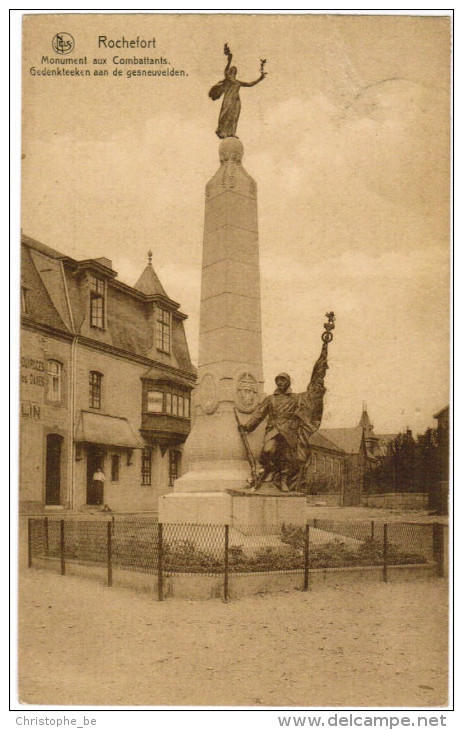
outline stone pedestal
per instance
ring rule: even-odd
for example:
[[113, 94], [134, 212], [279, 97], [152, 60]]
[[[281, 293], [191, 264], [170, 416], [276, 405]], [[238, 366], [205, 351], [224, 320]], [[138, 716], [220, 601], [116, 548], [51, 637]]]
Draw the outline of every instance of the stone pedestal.
[[212, 492], [173, 493], [159, 498], [159, 522], [164, 523], [211, 524], [231, 524], [232, 518], [232, 497], [225, 492], [218, 491]]
[[232, 501], [232, 524], [236, 526], [259, 525], [277, 526], [283, 524], [305, 524], [307, 517], [306, 497], [302, 494], [292, 493], [282, 493], [275, 489], [271, 490], [264, 488], [258, 492], [234, 491], [229, 491]]
[[283, 524], [305, 524], [307, 517], [307, 501], [305, 495], [294, 493], [283, 493], [274, 488], [264, 487], [256, 493], [245, 490], [234, 490], [209, 492], [176, 493], [159, 498], [159, 521], [163, 523], [216, 524], [228, 524], [240, 530], [243, 534], [252, 533], [254, 525], [267, 526], [271, 532]]
[[192, 430], [185, 444], [184, 455], [185, 473], [175, 482], [174, 493], [215, 492], [244, 486], [250, 471], [236, 423], [234, 409], [238, 410], [243, 421], [254, 411], [262, 397], [263, 378], [261, 333], [260, 284], [257, 212], [257, 185], [242, 166], [243, 146], [239, 139], [230, 137], [221, 141], [219, 146], [220, 168], [206, 186], [198, 371], [198, 385], [194, 395], [194, 418]]

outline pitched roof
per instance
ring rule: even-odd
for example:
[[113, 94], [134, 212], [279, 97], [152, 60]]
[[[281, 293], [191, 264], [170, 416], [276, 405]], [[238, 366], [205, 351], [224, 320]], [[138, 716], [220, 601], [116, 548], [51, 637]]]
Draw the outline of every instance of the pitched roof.
[[[196, 371], [191, 362], [183, 325], [186, 315], [177, 310], [180, 305], [168, 297], [152, 267], [150, 252], [148, 263], [136, 286], [132, 287], [115, 280], [117, 273], [112, 268], [112, 262], [105, 257], [78, 261], [22, 234], [22, 286], [26, 289], [27, 311], [24, 315], [29, 320], [55, 328], [81, 334], [121, 349], [188, 372], [196, 376]], [[110, 283], [106, 305], [107, 325], [104, 332], [89, 331], [87, 304], [88, 295], [85, 272], [87, 268], [101, 269], [101, 273]], [[150, 319], [152, 307], [150, 301], [158, 301], [158, 297], [172, 313], [171, 340], [172, 349], [170, 354], [158, 353], [153, 340], [153, 327]]]
[[[36, 322], [58, 329], [65, 330], [69, 329], [59, 312], [32, 258], [31, 253], [26, 247], [22, 247], [21, 258], [21, 286], [25, 287], [28, 291], [27, 310], [26, 316]], [[56, 285], [62, 284], [60, 276]]]
[[333, 451], [342, 452], [343, 450], [336, 445], [317, 430], [310, 438], [310, 444], [316, 447], [318, 447]]
[[363, 429], [360, 425], [359, 427], [331, 429], [320, 429], [319, 433], [333, 443], [340, 449], [350, 454], [359, 453], [363, 435]]
[[372, 424], [371, 424], [367, 410], [364, 408], [358, 425], [368, 430], [368, 429], [372, 429]]
[[386, 442], [386, 443], [393, 440], [399, 434], [395, 433], [392, 433], [388, 434], [376, 434], [376, 438], [377, 438], [382, 442]]
[[151, 257], [142, 274], [134, 286], [135, 289], [147, 295], [162, 295], [167, 298], [168, 297], [160, 281], [151, 264]]
[[21, 241], [29, 247], [34, 249], [45, 255], [55, 259], [68, 258], [68, 257], [56, 250], [24, 234], [21, 234]]

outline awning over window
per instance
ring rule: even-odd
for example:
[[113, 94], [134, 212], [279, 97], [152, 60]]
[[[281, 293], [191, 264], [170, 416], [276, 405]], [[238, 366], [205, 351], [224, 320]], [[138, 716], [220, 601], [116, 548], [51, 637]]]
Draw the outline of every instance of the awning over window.
[[76, 442], [83, 442], [92, 443], [110, 446], [117, 446], [131, 448], [143, 448], [144, 444], [142, 440], [133, 430], [127, 419], [123, 418], [99, 414], [92, 412], [82, 411], [80, 415], [75, 438]]

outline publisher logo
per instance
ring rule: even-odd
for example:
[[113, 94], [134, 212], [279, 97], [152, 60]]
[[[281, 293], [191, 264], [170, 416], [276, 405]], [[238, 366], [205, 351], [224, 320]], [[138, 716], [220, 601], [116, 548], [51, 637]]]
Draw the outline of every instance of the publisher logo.
[[66, 32], [62, 32], [56, 34], [53, 39], [52, 44], [53, 50], [57, 53], [63, 55], [70, 53], [74, 48], [75, 44], [73, 36]]

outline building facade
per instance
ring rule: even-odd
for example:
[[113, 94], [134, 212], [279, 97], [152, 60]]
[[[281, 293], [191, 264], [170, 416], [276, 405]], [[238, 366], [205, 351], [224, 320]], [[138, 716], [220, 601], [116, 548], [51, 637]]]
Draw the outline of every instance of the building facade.
[[364, 490], [364, 479], [366, 471], [374, 466], [385, 444], [394, 435], [376, 435], [364, 404], [359, 424], [353, 427], [321, 429], [311, 437], [311, 451], [304, 475], [304, 489], [311, 494], [339, 494], [339, 501], [343, 506], [361, 505], [361, 497]]
[[[23, 512], [63, 510], [100, 509], [104, 504], [113, 510], [140, 511], [157, 509], [157, 497], [169, 491], [182, 468], [182, 447], [190, 428], [190, 396], [196, 380], [196, 371], [190, 359], [183, 323], [186, 317], [164, 290], [152, 266], [150, 253], [146, 268], [133, 288], [119, 281], [110, 260], [103, 258], [78, 261], [23, 235], [21, 273], [20, 483], [20, 507]], [[93, 477], [98, 469], [103, 471], [104, 481], [96, 482]]]

